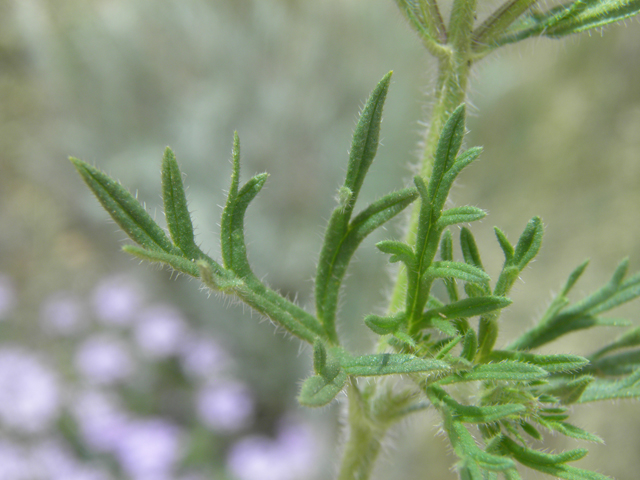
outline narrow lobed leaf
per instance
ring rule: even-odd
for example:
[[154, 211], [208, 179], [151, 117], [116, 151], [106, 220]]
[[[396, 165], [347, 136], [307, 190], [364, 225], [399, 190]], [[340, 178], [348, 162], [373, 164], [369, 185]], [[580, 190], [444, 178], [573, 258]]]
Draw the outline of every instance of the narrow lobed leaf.
[[501, 231], [498, 227], [494, 227], [494, 231], [497, 238], [500, 246], [505, 256], [505, 260], [508, 264], [511, 261], [515, 252], [514, 248], [508, 240], [505, 233]]
[[440, 185], [445, 174], [453, 165], [462, 144], [465, 132], [465, 124], [466, 108], [464, 104], [460, 104], [450, 116], [443, 127], [436, 149], [433, 168], [431, 175], [428, 189], [430, 196], [430, 200], [434, 201], [436, 194], [440, 188]]
[[318, 338], [315, 342], [313, 346], [313, 366], [315, 373], [320, 375], [324, 374], [326, 368], [327, 360], [327, 354], [326, 349], [323, 342]]
[[340, 371], [335, 377], [330, 379], [320, 375], [315, 375], [306, 379], [302, 385], [298, 400], [301, 405], [308, 407], [319, 407], [329, 404], [338, 394], [343, 388], [347, 380], [347, 375], [344, 371]]
[[[440, 245], [440, 256], [442, 261], [453, 261], [453, 243], [451, 231], [447, 229], [442, 235]], [[458, 301], [459, 295], [457, 285], [455, 279], [443, 279], [450, 302], [452, 303]]]
[[457, 382], [476, 381], [478, 380], [489, 381], [507, 380], [528, 382], [543, 379], [549, 375], [547, 371], [539, 367], [525, 363], [514, 361], [505, 360], [497, 363], [482, 364], [474, 366], [472, 370], [459, 373], [454, 376], [449, 376], [438, 382], [444, 384]]
[[609, 352], [621, 349], [633, 347], [640, 345], [640, 327], [636, 327], [626, 331], [626, 332], [615, 340], [615, 341], [594, 353], [594, 354], [589, 357], [593, 360], [598, 358]]
[[132, 194], [120, 184], [100, 170], [76, 158], [70, 158], [78, 172], [111, 217], [132, 240], [147, 250], [163, 251], [170, 254], [179, 255], [179, 251], [171, 242], [164, 232], [151, 217], [144, 208]]
[[440, 315], [450, 319], [461, 317], [471, 317], [484, 314], [490, 312], [504, 308], [513, 302], [509, 299], [504, 297], [488, 296], [466, 298], [425, 312], [425, 316]]
[[393, 316], [387, 316], [367, 315], [364, 320], [364, 322], [375, 334], [381, 335], [392, 334], [399, 328], [404, 319], [404, 312]]
[[477, 336], [474, 330], [470, 328], [466, 333], [464, 337], [463, 346], [460, 356], [470, 362], [472, 362], [476, 354], [478, 346]]
[[174, 255], [163, 251], [151, 250], [132, 245], [127, 245], [123, 247], [123, 251], [146, 261], [149, 261], [153, 263], [160, 263], [168, 265], [175, 270], [194, 277], [200, 277], [200, 272], [199, 267], [193, 262], [180, 255]]
[[490, 359], [497, 361], [506, 360], [513, 360], [521, 362], [525, 362], [542, 368], [550, 373], [557, 373], [575, 371], [589, 364], [589, 360], [581, 356], [566, 354], [541, 355], [525, 352], [498, 350], [493, 350]]
[[347, 170], [345, 185], [352, 193], [355, 202], [367, 172], [376, 154], [379, 142], [379, 134], [383, 107], [391, 80], [392, 72], [388, 72], [374, 89], [363, 109], [354, 133]]
[[437, 227], [441, 229], [451, 225], [463, 223], [469, 223], [484, 218], [487, 214], [485, 211], [473, 206], [464, 206], [449, 209], [442, 212], [442, 214], [437, 222]]
[[420, 358], [407, 354], [377, 354], [354, 357], [347, 355], [340, 359], [341, 366], [346, 373], [350, 375], [361, 376], [372, 376], [398, 374], [418, 373], [449, 370], [450, 366], [446, 362], [434, 359], [426, 359]]
[[415, 264], [416, 262], [415, 256], [412, 248], [405, 243], [397, 241], [385, 240], [377, 243], [376, 246], [381, 252], [393, 255], [392, 256], [389, 261], [393, 263], [400, 261], [410, 266]]
[[459, 262], [439, 261], [435, 261], [427, 271], [427, 275], [432, 278], [456, 278], [466, 282], [479, 283], [488, 282], [490, 279], [489, 275], [482, 270], [474, 266]]
[[627, 377], [619, 380], [597, 379], [587, 386], [577, 403], [585, 403], [589, 402], [607, 400], [627, 398], [640, 398], [640, 368]]
[[543, 419], [539, 419], [540, 424], [549, 429], [560, 433], [567, 436], [581, 440], [584, 440], [596, 443], [604, 443], [601, 437], [597, 436], [571, 424], [561, 421], [548, 421]]
[[467, 228], [463, 227], [460, 232], [460, 243], [463, 256], [466, 263], [474, 266], [482, 270], [484, 270], [477, 245], [471, 231]]
[[483, 450], [478, 446], [466, 427], [459, 422], [455, 421], [451, 414], [447, 413], [445, 416], [445, 430], [456, 454], [460, 458], [464, 460], [469, 459], [476, 463], [482, 468], [491, 471], [503, 471], [515, 468], [514, 462], [508, 457], [491, 454]]
[[543, 232], [544, 234], [542, 223], [540, 217], [535, 216], [529, 221], [518, 241], [515, 248], [512, 262], [522, 271], [531, 260], [536, 256], [540, 249], [542, 242]]
[[187, 259], [196, 260], [200, 257], [200, 251], [195, 243], [193, 226], [190, 213], [188, 209], [186, 197], [182, 180], [182, 175], [174, 154], [168, 146], [164, 153], [162, 167], [162, 186], [164, 210], [168, 228], [172, 239], [175, 245], [183, 252]]

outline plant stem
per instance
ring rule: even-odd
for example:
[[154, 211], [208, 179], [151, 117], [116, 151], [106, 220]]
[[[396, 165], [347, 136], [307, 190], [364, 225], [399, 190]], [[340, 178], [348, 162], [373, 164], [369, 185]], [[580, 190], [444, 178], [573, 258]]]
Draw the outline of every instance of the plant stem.
[[366, 400], [352, 379], [348, 385], [348, 413], [349, 437], [344, 450], [342, 462], [337, 480], [367, 480], [370, 476], [376, 459], [379, 453], [382, 441], [388, 428], [388, 423], [381, 425], [369, 416]]
[[[441, 59], [439, 63], [439, 72], [435, 95], [436, 101], [431, 113], [430, 125], [425, 134], [424, 145], [419, 168], [419, 174], [428, 182], [431, 175], [436, 147], [444, 124], [455, 108], [465, 101], [471, 62], [468, 58], [468, 46], [462, 54], [456, 52], [449, 58]], [[401, 309], [406, 293], [407, 278], [405, 272], [401, 269], [393, 290], [389, 307], [389, 312], [394, 313]], [[418, 199], [414, 204], [405, 240], [410, 245], [415, 244], [415, 237], [417, 229], [420, 206]]]

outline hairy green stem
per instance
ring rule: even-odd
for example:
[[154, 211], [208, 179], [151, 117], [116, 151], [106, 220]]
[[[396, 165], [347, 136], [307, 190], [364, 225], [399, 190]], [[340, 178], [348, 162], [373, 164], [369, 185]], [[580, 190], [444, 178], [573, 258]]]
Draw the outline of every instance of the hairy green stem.
[[[454, 55], [450, 58], [442, 59], [439, 64], [439, 70], [438, 83], [436, 89], [436, 102], [432, 110], [429, 128], [426, 132], [419, 170], [420, 175], [428, 182], [431, 175], [436, 147], [444, 124], [456, 107], [465, 101], [471, 63], [467, 56], [468, 48], [463, 55], [459, 54]], [[401, 309], [406, 295], [407, 279], [405, 271], [400, 271], [393, 290], [389, 307], [389, 312], [394, 313]], [[413, 207], [405, 240], [410, 245], [415, 244], [415, 238], [417, 230], [420, 207], [420, 200], [416, 200]]]
[[352, 378], [348, 385], [348, 412], [349, 436], [344, 449], [342, 462], [337, 480], [368, 480], [372, 472], [375, 461], [379, 453], [382, 441], [388, 428], [388, 423], [381, 425], [369, 415], [366, 400]]

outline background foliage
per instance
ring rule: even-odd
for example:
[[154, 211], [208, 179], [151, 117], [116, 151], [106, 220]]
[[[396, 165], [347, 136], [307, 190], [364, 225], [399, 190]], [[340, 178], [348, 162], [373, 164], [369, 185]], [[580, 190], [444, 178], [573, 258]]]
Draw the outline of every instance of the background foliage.
[[[247, 432], [274, 434], [279, 419], [292, 414], [315, 426], [316, 435], [328, 445], [337, 433], [336, 407], [307, 413], [296, 405], [297, 379], [305, 377], [311, 366], [295, 362], [298, 345], [242, 314], [241, 308], [226, 308], [179, 279], [175, 281], [120, 254], [118, 243], [123, 237], [85, 190], [66, 159], [69, 154], [94, 162], [135, 190], [153, 209], [159, 204], [159, 164], [164, 147], [171, 144], [188, 178], [190, 205], [203, 247], [219, 258], [216, 225], [229, 175], [232, 132], [237, 129], [243, 138], [243, 169], [247, 175], [267, 170], [271, 175], [258, 203], [248, 211], [247, 232], [250, 259], [259, 277], [266, 275], [270, 286], [308, 303], [321, 235], [341, 179], [357, 111], [380, 76], [392, 68], [395, 73], [385, 110], [380, 151], [362, 193], [363, 203], [408, 183], [422, 116], [421, 103], [427, 103], [433, 66], [391, 3], [385, 0], [142, 1], [0, 0], [0, 271], [14, 301], [0, 313], [2, 342], [21, 345], [57, 359], [64, 357], [68, 342], [48, 335], [41, 325], [41, 306], [60, 290], [86, 297], [108, 275], [126, 273], [145, 286], [149, 298], [166, 300], [179, 308], [193, 325], [229, 346], [238, 367], [233, 370], [260, 398], [256, 419]], [[633, 272], [640, 256], [640, 135], [640, 64], [640, 30], [634, 22], [631, 28], [608, 28], [602, 38], [574, 37], [561, 45], [549, 39], [506, 48], [502, 56], [480, 63], [473, 80], [468, 145], [484, 145], [485, 153], [452, 192], [456, 205], [479, 205], [491, 214], [473, 229], [487, 265], [500, 264], [491, 226], [498, 225], [514, 240], [528, 218], [540, 214], [546, 226], [545, 248], [523, 278], [527, 285], [513, 290], [514, 305], [503, 316], [503, 333], [511, 338], [545, 309], [538, 299], [550, 299], [572, 268], [590, 255], [593, 260], [576, 293], [591, 291], [607, 279], [620, 258], [629, 254]], [[640, 420], [632, 403], [580, 407], [575, 423], [604, 437], [610, 446], [591, 446], [584, 469], [607, 465], [607, 473], [621, 479], [633, 478]], [[366, 349], [371, 340], [360, 319], [374, 305], [382, 306], [389, 284], [384, 257], [370, 247], [380, 237], [371, 237], [353, 265], [347, 283], [349, 295], [341, 310], [351, 349]], [[377, 476], [386, 478], [404, 464], [404, 478], [422, 478], [428, 468], [435, 478], [447, 478], [444, 448], [429, 420], [402, 427], [386, 457], [394, 456], [393, 466], [383, 459]], [[564, 351], [583, 355], [596, 347], [579, 334]], [[325, 469], [332, 469], [331, 448], [324, 448]]]

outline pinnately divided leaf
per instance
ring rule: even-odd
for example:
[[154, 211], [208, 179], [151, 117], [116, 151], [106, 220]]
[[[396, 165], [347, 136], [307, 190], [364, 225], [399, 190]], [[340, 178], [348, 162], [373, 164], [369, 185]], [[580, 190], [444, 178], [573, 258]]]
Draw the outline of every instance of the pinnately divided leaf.
[[[335, 321], [340, 287], [349, 262], [357, 244], [372, 230], [376, 228], [401, 210], [400, 205], [404, 202], [395, 198], [382, 200], [377, 204], [354, 219], [353, 228], [350, 232], [350, 221], [354, 206], [367, 172], [377, 152], [383, 107], [390, 83], [392, 72], [388, 72], [374, 89], [361, 113], [353, 138], [344, 185], [341, 189], [342, 197], [340, 204], [332, 213], [326, 231], [317, 269], [315, 287], [315, 298], [317, 315], [332, 342], [337, 343], [337, 333], [335, 327]], [[396, 202], [397, 209], [386, 204]], [[347, 242], [347, 237], [351, 232], [352, 238]]]

